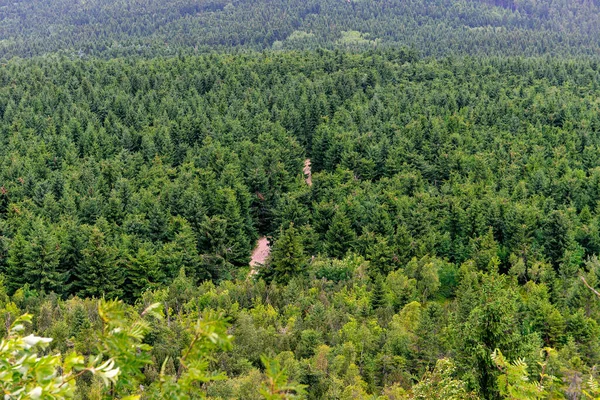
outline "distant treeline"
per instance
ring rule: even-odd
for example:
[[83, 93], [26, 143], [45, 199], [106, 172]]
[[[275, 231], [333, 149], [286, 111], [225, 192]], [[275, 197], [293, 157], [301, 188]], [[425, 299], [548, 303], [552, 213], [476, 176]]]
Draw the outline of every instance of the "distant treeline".
[[130, 55], [152, 56], [186, 54], [216, 50], [312, 49], [320, 48], [362, 49], [403, 46], [413, 48], [422, 55], [528, 55], [559, 54], [563, 55], [600, 54], [600, 6], [598, 1], [528, 0], [301, 0], [168, 0], [140, 0], [135, 2], [120, 0], [93, 0], [85, 1], [57, 0], [23, 0], [0, 3], [0, 59], [9, 59], [14, 56], [27, 57], [60, 51], [73, 56], [94, 56], [110, 57]]

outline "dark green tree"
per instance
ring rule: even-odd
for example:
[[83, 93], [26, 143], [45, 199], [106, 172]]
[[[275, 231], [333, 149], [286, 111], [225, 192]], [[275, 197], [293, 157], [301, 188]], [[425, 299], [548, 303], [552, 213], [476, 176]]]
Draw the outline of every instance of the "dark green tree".
[[32, 224], [32, 228], [28, 238], [23, 257], [24, 264], [21, 271], [24, 280], [28, 283], [36, 290], [48, 293], [53, 292], [60, 294], [66, 293], [65, 283], [67, 278], [67, 273], [59, 271], [60, 253], [59, 255], [60, 248], [55, 233], [51, 232], [44, 222], [37, 220]]
[[373, 287], [371, 293], [371, 305], [374, 310], [387, 306], [386, 294], [385, 281], [382, 275], [378, 274], [375, 279], [373, 283]]
[[89, 232], [86, 245], [82, 252], [82, 260], [75, 272], [75, 277], [73, 287], [77, 294], [84, 297], [99, 297], [114, 298], [122, 296], [123, 292], [122, 288], [124, 271], [120, 269], [117, 263], [118, 250], [106, 243], [105, 235], [98, 227], [92, 227]]
[[25, 256], [26, 252], [27, 242], [23, 234], [19, 233], [12, 239], [8, 253], [7, 267], [6, 274], [7, 278], [6, 285], [10, 294], [23, 286], [27, 282], [23, 273], [26, 261]]
[[350, 220], [343, 212], [339, 211], [334, 214], [329, 228], [325, 236], [324, 248], [328, 255], [339, 259], [343, 258], [349, 249], [351, 249], [356, 239], [356, 234], [351, 226]]
[[279, 282], [287, 282], [293, 277], [304, 272], [304, 268], [307, 262], [307, 258], [303, 248], [302, 241], [292, 222], [287, 229], [281, 231], [279, 237], [274, 244], [266, 268], [266, 276], [270, 277]]
[[142, 244], [133, 255], [128, 255], [125, 270], [123, 274], [123, 291], [124, 299], [133, 302], [140, 297], [144, 290], [151, 288], [161, 280], [159, 266], [155, 255], [147, 244]]
[[555, 266], [559, 264], [563, 257], [565, 251], [574, 245], [574, 241], [571, 221], [564, 211], [554, 210], [548, 217], [544, 229], [544, 248], [549, 259]]

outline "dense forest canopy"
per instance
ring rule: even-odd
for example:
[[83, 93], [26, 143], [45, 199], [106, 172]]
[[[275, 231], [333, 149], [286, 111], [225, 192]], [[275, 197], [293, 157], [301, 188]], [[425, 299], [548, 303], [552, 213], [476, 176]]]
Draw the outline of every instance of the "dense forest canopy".
[[599, 2], [595, 0], [457, 0], [168, 0], [85, 0], [2, 0], [0, 4], [0, 59], [8, 59], [14, 56], [27, 57], [61, 51], [77, 56], [169, 55], [217, 50], [246, 49], [314, 49], [318, 47], [361, 49], [404, 46], [413, 48], [423, 55], [480, 54], [501, 56], [559, 54], [564, 55], [599, 54], [600, 45]]
[[7, 399], [363, 399], [367, 400], [468, 399], [600, 399], [600, 43], [600, 2], [596, 0], [135, 0], [0, 0], [0, 337], [0, 388]]
[[[307, 398], [418, 398], [440, 379], [464, 397], [501, 398], [521, 380], [502, 386], [498, 377], [530, 373], [534, 383], [542, 370], [556, 378], [552, 385], [533, 386], [541, 393], [583, 393], [582, 379], [593, 389], [594, 366], [600, 362], [600, 301], [581, 278], [594, 288], [600, 280], [600, 137], [600, 66], [595, 60], [538, 58], [448, 58], [419, 60], [412, 51], [396, 50], [356, 53], [323, 50], [189, 56], [150, 59], [80, 60], [59, 56], [9, 61], [0, 71], [0, 270], [5, 278], [1, 313], [8, 322], [25, 310], [34, 314], [33, 329], [40, 334], [66, 339], [83, 354], [91, 354], [96, 338], [107, 335], [91, 297], [122, 298], [139, 310], [154, 302], [163, 303], [168, 324], [147, 321], [147, 361], [153, 363], [130, 377], [148, 389], [147, 398], [164, 391], [157, 368], [166, 361], [170, 372], [183, 368], [177, 356], [190, 344], [189, 319], [210, 308], [228, 316], [235, 352], [218, 352], [210, 365], [227, 373], [230, 379], [203, 387], [214, 398], [256, 398], [265, 353], [284, 366], [289, 380], [309, 387]], [[258, 235], [268, 235], [273, 245], [268, 263], [249, 276], [249, 256]], [[307, 185], [302, 171], [306, 157], [312, 161], [312, 185]], [[84, 379], [79, 396], [96, 387], [96, 380]], [[60, 340], [49, 349], [68, 351]], [[125, 393], [133, 387], [125, 383], [117, 387]]]

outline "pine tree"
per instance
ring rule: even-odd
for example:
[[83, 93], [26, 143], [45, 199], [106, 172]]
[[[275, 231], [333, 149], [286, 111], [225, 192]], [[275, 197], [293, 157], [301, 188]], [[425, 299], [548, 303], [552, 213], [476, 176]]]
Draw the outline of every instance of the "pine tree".
[[499, 251], [499, 247], [494, 238], [492, 229], [489, 227], [487, 234], [481, 236], [471, 240], [470, 246], [471, 248], [471, 257], [475, 262], [477, 267], [482, 270], [487, 270], [494, 258], [498, 257]]
[[116, 260], [117, 249], [108, 246], [105, 242], [105, 234], [99, 229], [94, 226], [89, 234], [86, 246], [82, 252], [83, 257], [81, 262], [76, 270], [75, 285], [78, 289], [77, 295], [84, 297], [103, 297], [112, 298], [122, 296], [122, 291], [121, 286], [123, 282], [122, 272], [118, 267]]
[[356, 239], [356, 235], [351, 226], [350, 221], [343, 212], [338, 211], [333, 217], [330, 227], [325, 236], [326, 241], [325, 245], [325, 249], [328, 255], [340, 259], [344, 257], [349, 248], [351, 248]]
[[46, 293], [53, 292], [60, 294], [63, 293], [66, 274], [59, 272], [59, 243], [54, 233], [51, 233], [42, 221], [36, 221], [33, 225], [24, 254], [24, 267], [22, 271], [23, 279], [35, 289]]
[[558, 265], [562, 259], [565, 251], [574, 245], [574, 242], [572, 228], [572, 224], [568, 216], [563, 211], [555, 210], [549, 216], [545, 226], [544, 233], [545, 239], [544, 244], [546, 252], [550, 260], [554, 265]]
[[365, 252], [365, 258], [370, 261], [374, 268], [375, 268], [381, 273], [386, 275], [397, 268], [398, 263], [396, 262], [397, 258], [393, 251], [393, 247], [388, 244], [387, 238], [380, 236], [376, 236], [375, 241], [368, 246]]
[[155, 256], [148, 247], [147, 245], [141, 245], [134, 256], [128, 256], [127, 268], [124, 275], [123, 290], [125, 298], [130, 301], [135, 301], [141, 295], [144, 290], [149, 288], [160, 280], [159, 270], [157, 260]]
[[387, 305], [387, 302], [385, 298], [386, 293], [385, 286], [385, 282], [382, 275], [378, 274], [373, 284], [373, 288], [371, 294], [371, 305], [374, 310], [376, 310]]
[[0, 215], [4, 215], [7, 213], [9, 202], [8, 190], [3, 186], [0, 186]]
[[541, 345], [538, 333], [523, 332], [520, 327], [520, 317], [518, 312], [520, 296], [511, 282], [506, 277], [495, 272], [486, 274], [463, 270], [464, 275], [461, 285], [457, 291], [457, 310], [453, 328], [457, 343], [457, 359], [460, 365], [470, 369], [477, 382], [478, 389], [483, 398], [490, 399], [495, 399], [499, 398], [496, 386], [496, 380], [498, 373], [490, 358], [493, 351], [498, 348], [512, 357], [528, 357], [535, 358]]
[[150, 238], [153, 242], [158, 242], [167, 240], [167, 231], [169, 220], [169, 216], [167, 212], [160, 205], [155, 203], [150, 209], [147, 216], [148, 220], [148, 226]]
[[281, 231], [280, 236], [273, 246], [267, 268], [268, 272], [270, 270], [273, 277], [276, 281], [283, 282], [287, 282], [291, 278], [302, 272], [307, 260], [302, 243], [301, 239], [292, 222], [288, 229]]
[[180, 228], [173, 241], [164, 245], [157, 254], [162, 275], [166, 281], [170, 281], [176, 278], [181, 268], [185, 269], [187, 275], [193, 278], [195, 282], [206, 279], [210, 277], [207, 271], [203, 271], [200, 267], [200, 256], [197, 249], [197, 239], [195, 234], [187, 222], [185, 222]]
[[8, 256], [6, 276], [7, 276], [6, 283], [9, 293], [13, 293], [27, 283], [23, 271], [25, 267], [25, 255], [27, 242], [23, 234], [18, 233], [13, 239], [9, 249]]
[[223, 189], [220, 194], [223, 202], [220, 206], [222, 211], [222, 217], [227, 220], [225, 231], [227, 239], [226, 251], [223, 255], [226, 260], [237, 265], [247, 265], [249, 261], [249, 257], [251, 250], [251, 245], [250, 238], [246, 236], [245, 227], [245, 221], [243, 217], [241, 208], [234, 191], [230, 189]]
[[86, 330], [90, 328], [91, 326], [87, 313], [85, 309], [82, 305], [78, 305], [75, 309], [73, 313], [72, 318], [70, 325], [71, 329], [71, 334], [74, 336], [78, 335], [81, 332]]
[[85, 233], [83, 229], [71, 220], [60, 232], [60, 256], [58, 270], [65, 275], [64, 289], [63, 293], [73, 293], [80, 289], [72, 286], [76, 281], [75, 274], [79, 265], [82, 261], [83, 257], [82, 252], [85, 245]]

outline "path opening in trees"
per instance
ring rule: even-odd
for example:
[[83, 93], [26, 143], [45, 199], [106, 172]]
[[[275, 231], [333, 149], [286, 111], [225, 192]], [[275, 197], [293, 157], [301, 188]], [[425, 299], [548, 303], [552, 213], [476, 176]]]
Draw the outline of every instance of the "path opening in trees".
[[260, 265], [264, 265], [264, 264], [270, 253], [270, 248], [268, 238], [264, 236], [258, 239], [257, 244], [252, 254], [250, 263], [251, 269], [250, 275], [252, 275], [257, 273], [256, 267]]
[[311, 165], [311, 161], [310, 159], [306, 159], [304, 162], [304, 167], [303, 172], [306, 178], [306, 183], [310, 186], [312, 186], [312, 178]]
[[[257, 273], [256, 267], [265, 263], [270, 254], [271, 249], [267, 237], [263, 236], [259, 238], [251, 256], [250, 266], [251, 268], [250, 275], [253, 275]], [[309, 158], [304, 161], [304, 166], [303, 171], [307, 185], [312, 186], [312, 181], [311, 162]]]

